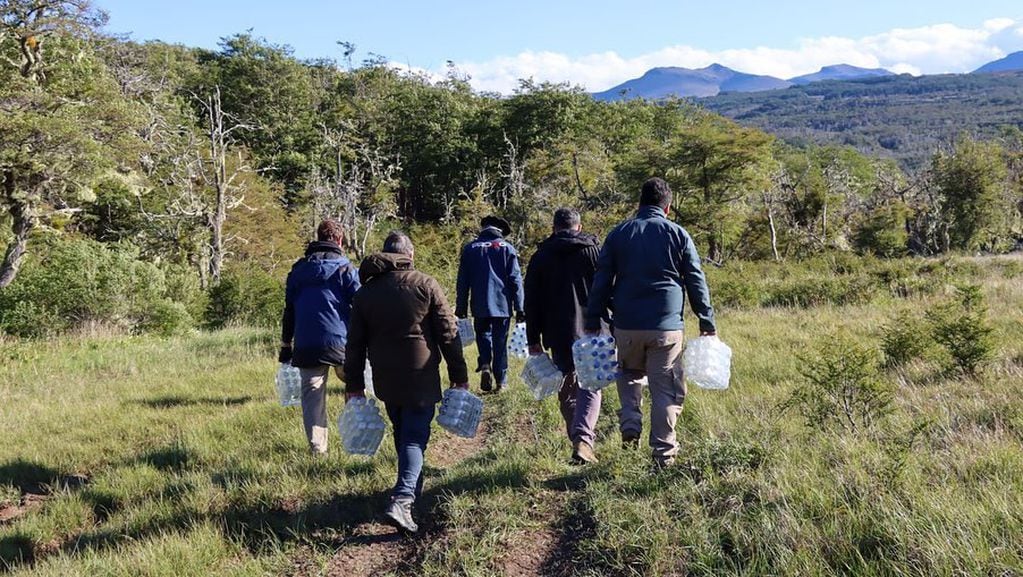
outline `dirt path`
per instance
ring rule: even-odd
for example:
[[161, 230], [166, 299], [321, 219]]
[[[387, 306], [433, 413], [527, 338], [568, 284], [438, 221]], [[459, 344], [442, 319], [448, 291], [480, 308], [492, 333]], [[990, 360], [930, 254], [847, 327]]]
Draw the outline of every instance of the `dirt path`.
[[[324, 569], [324, 574], [331, 577], [379, 576], [400, 573], [409, 560], [415, 558], [416, 552], [445, 537], [445, 528], [420, 522], [421, 534], [416, 537], [406, 537], [399, 534], [392, 527], [376, 522], [361, 525], [350, 535], [341, 541], [337, 550]], [[485, 419], [476, 437], [469, 439], [460, 438], [443, 431], [435, 433], [427, 452], [426, 463], [428, 475], [426, 485], [428, 491], [432, 480], [478, 453], [484, 446], [487, 438], [491, 432]]]

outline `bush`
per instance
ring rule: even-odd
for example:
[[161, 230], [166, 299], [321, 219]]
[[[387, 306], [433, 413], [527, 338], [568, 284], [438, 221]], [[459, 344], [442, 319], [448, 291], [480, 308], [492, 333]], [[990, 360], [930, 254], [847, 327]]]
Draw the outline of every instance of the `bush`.
[[819, 429], [836, 428], [852, 432], [871, 430], [883, 420], [893, 409], [894, 389], [882, 380], [876, 351], [853, 340], [832, 337], [826, 340], [814, 355], [800, 358], [803, 367], [801, 373], [805, 380], [782, 405], [782, 409], [795, 411], [802, 416], [807, 426]]
[[993, 329], [988, 323], [986, 315], [987, 311], [980, 288], [974, 284], [957, 288], [957, 298], [928, 311], [926, 315], [930, 324], [932, 338], [943, 347], [947, 355], [946, 368], [951, 371], [955, 371], [972, 376], [977, 374], [984, 363], [991, 359], [994, 354]]
[[[147, 308], [170, 297], [164, 271], [155, 264], [140, 260], [137, 248], [129, 244], [106, 244], [91, 240], [65, 236], [50, 236], [34, 244], [15, 282], [0, 293], [0, 330], [20, 337], [39, 337], [63, 333], [95, 322], [127, 331], [143, 330], [144, 320], [154, 315]], [[177, 322], [191, 324], [189, 319], [179, 318]]]
[[894, 319], [883, 327], [881, 339], [885, 365], [889, 367], [900, 367], [915, 359], [922, 357], [932, 342], [926, 326], [918, 319], [903, 311]]
[[162, 336], [175, 336], [185, 334], [193, 327], [194, 321], [185, 304], [165, 299], [161, 299], [151, 303], [146, 307], [137, 329], [143, 332], [158, 334]]
[[768, 288], [764, 302], [765, 306], [815, 307], [829, 304], [840, 305], [862, 304], [870, 301], [876, 296], [877, 290], [873, 282], [867, 277], [846, 275], [825, 277], [814, 276], [781, 281]]
[[277, 327], [283, 313], [284, 297], [284, 282], [260, 269], [246, 269], [236, 268], [225, 272], [219, 284], [210, 290], [206, 321], [211, 328], [222, 328], [226, 326], [241, 325], [264, 327]]

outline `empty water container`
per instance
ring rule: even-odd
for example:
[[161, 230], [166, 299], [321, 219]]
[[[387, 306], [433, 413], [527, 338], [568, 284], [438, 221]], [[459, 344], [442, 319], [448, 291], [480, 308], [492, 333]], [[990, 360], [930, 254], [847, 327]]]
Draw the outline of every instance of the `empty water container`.
[[730, 376], [731, 349], [716, 336], [703, 336], [695, 339], [688, 344], [683, 354], [683, 367], [686, 379], [704, 389], [721, 390], [728, 389]]
[[529, 354], [528, 349], [528, 344], [525, 323], [517, 323], [511, 335], [510, 352], [515, 358], [527, 358]]
[[460, 437], [471, 438], [475, 436], [481, 419], [483, 404], [482, 400], [465, 389], [457, 388], [450, 388], [445, 391], [437, 417], [437, 421], [440, 426], [451, 433]]
[[338, 419], [338, 425], [344, 449], [350, 454], [371, 456], [376, 453], [382, 440], [386, 425], [374, 398], [354, 397], [346, 403], [344, 408]]
[[472, 320], [467, 318], [465, 319], [458, 319], [457, 322], [458, 335], [460, 339], [462, 347], [467, 347], [475, 342], [475, 333]]
[[530, 355], [521, 374], [522, 379], [530, 390], [536, 400], [543, 400], [559, 391], [563, 381], [564, 376], [546, 353]]
[[600, 336], [585, 336], [574, 343], [572, 348], [573, 356], [580, 387], [587, 390], [594, 391], [601, 390], [617, 380], [619, 373], [619, 366], [614, 338], [607, 335]]
[[282, 363], [277, 372], [275, 379], [275, 387], [281, 406], [288, 407], [293, 406], [297, 406], [301, 404], [301, 383], [300, 370], [289, 363]]

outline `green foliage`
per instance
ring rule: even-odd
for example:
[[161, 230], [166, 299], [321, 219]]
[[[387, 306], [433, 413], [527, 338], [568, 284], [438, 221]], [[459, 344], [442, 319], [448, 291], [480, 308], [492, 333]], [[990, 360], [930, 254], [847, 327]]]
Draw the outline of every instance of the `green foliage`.
[[206, 323], [213, 328], [240, 325], [264, 327], [273, 327], [279, 324], [283, 313], [284, 295], [284, 287], [283, 280], [256, 268], [235, 267], [225, 272], [219, 284], [213, 287], [210, 291]]
[[794, 389], [790, 397], [781, 405], [784, 409], [793, 411], [800, 415], [808, 427], [822, 430], [836, 428], [850, 432], [868, 432], [876, 428], [894, 409], [894, 388], [884, 381], [878, 367], [879, 363], [877, 352], [872, 348], [852, 338], [828, 337], [813, 354], [800, 357], [801, 371], [804, 381]]
[[[18, 282], [0, 291], [0, 329], [9, 334], [26, 337], [35, 337], [59, 334], [97, 323], [125, 331], [152, 330], [159, 332], [179, 332], [191, 326], [193, 321], [185, 306], [193, 290], [181, 285], [176, 291], [169, 291], [165, 272], [155, 264], [139, 260], [137, 247], [126, 244], [105, 244], [86, 239], [50, 236], [35, 245], [36, 253], [31, 255], [21, 272]], [[182, 299], [180, 303], [171, 303], [170, 297]]]
[[903, 256], [906, 252], [908, 240], [908, 236], [905, 226], [907, 215], [907, 208], [899, 203], [876, 208], [869, 212], [858, 224], [853, 232], [853, 245], [858, 252], [887, 258]]
[[901, 367], [914, 360], [922, 357], [932, 343], [927, 326], [915, 316], [906, 311], [902, 311], [887, 324], [882, 327], [881, 343], [885, 366], [891, 367]]
[[947, 356], [947, 368], [974, 377], [995, 354], [995, 344], [993, 338], [993, 330], [987, 319], [987, 308], [984, 303], [984, 297], [980, 287], [976, 285], [965, 285], [957, 288], [957, 298], [936, 306], [927, 312], [926, 317], [930, 324], [932, 339], [942, 346]]
[[997, 143], [983, 143], [964, 136], [959, 140], [951, 153], [937, 153], [933, 159], [932, 170], [939, 197], [940, 230], [942, 247], [946, 250], [972, 250], [980, 247], [991, 248], [993, 239], [1000, 238], [1002, 231], [998, 230], [1004, 215], [1009, 209], [1004, 200], [1005, 163], [1002, 158], [1002, 150]]

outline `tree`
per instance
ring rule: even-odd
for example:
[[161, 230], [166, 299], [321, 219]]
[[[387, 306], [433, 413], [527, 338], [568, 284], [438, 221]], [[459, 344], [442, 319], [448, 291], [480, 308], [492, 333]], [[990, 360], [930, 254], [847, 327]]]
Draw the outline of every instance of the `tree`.
[[0, 6], [0, 110], [0, 175], [2, 179], [1, 201], [11, 218], [13, 235], [0, 264], [0, 289], [13, 282], [28, 247], [29, 236], [42, 220], [78, 212], [80, 203], [91, 198], [94, 180], [114, 170], [128, 171], [133, 163], [131, 157], [137, 145], [137, 110], [121, 93], [118, 86], [94, 51], [89, 37], [106, 16], [85, 0], [49, 1], [9, 0]]
[[961, 137], [951, 152], [940, 152], [935, 155], [932, 162], [933, 183], [937, 190], [940, 221], [940, 242], [943, 250], [972, 250], [984, 245], [989, 245], [997, 235], [1001, 219], [1011, 208], [1005, 205], [1006, 167], [1001, 147], [996, 143], [979, 142], [968, 137]]

